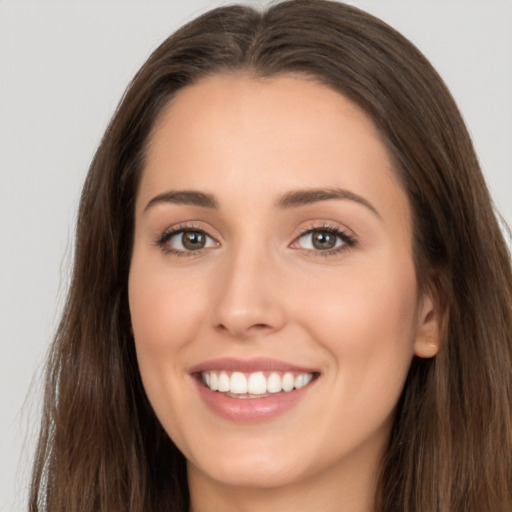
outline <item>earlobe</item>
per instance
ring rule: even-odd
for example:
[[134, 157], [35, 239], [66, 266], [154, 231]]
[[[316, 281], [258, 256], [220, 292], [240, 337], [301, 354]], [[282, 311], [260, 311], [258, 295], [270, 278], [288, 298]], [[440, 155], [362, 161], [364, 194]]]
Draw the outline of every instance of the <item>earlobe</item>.
[[417, 340], [415, 344], [414, 351], [415, 355], [421, 358], [431, 358], [436, 356], [439, 350], [439, 344], [430, 340]]
[[424, 300], [420, 309], [418, 317], [418, 327], [414, 347], [414, 353], [417, 357], [424, 358], [431, 358], [437, 355], [441, 344], [440, 335], [440, 314], [434, 300], [428, 295]]

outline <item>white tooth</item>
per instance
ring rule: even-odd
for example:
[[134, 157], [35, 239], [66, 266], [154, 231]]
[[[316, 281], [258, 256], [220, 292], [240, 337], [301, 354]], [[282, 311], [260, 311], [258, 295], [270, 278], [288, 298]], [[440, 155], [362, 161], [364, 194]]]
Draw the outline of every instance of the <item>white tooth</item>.
[[230, 389], [230, 379], [226, 372], [222, 371], [224, 372], [220, 372], [218, 379], [218, 391], [223, 392], [228, 392]]
[[309, 373], [307, 374], [305, 374], [304, 383], [304, 385], [306, 385], [311, 382], [311, 381], [313, 378], [313, 374]]
[[210, 374], [207, 372], [202, 374], [202, 380], [205, 385], [210, 388], [210, 381], [211, 383]]
[[212, 391], [217, 391], [218, 389], [218, 377], [216, 373], [214, 372], [210, 372], [212, 373], [209, 373], [210, 378], [210, 382], [209, 386]]
[[281, 391], [282, 387], [281, 378], [279, 374], [274, 372], [272, 373], [271, 373], [267, 379], [267, 391], [271, 393], [277, 393]]
[[300, 374], [295, 378], [295, 382], [294, 384], [296, 389], [299, 389], [305, 385], [305, 376], [304, 374]]
[[247, 380], [244, 374], [240, 372], [233, 372], [230, 379], [230, 392], [237, 394], [243, 394], [247, 393]]
[[292, 373], [288, 372], [284, 374], [282, 381], [282, 387], [284, 391], [290, 391], [294, 388], [295, 380]]
[[262, 372], [257, 372], [249, 374], [248, 387], [248, 392], [251, 394], [264, 394], [267, 390], [267, 385], [265, 377]]

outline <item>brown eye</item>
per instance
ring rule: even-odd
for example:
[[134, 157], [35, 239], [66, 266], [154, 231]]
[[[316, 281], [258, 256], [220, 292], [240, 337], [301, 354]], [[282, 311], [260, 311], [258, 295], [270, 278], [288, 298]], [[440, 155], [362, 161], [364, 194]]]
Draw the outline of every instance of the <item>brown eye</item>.
[[335, 248], [338, 240], [336, 239], [338, 238], [334, 233], [322, 231], [318, 231], [311, 234], [311, 241], [314, 248], [320, 250], [327, 250]]
[[217, 246], [218, 244], [214, 239], [204, 232], [200, 230], [195, 230], [181, 229], [165, 235], [164, 235], [159, 242], [160, 246], [167, 251], [177, 253], [182, 253], [184, 254], [200, 250]]
[[334, 228], [315, 228], [307, 231], [297, 238], [291, 247], [298, 249], [301, 249], [319, 254], [325, 253], [325, 255], [329, 255], [355, 245], [355, 240], [347, 233], [338, 228], [332, 227]]
[[206, 244], [206, 235], [201, 232], [187, 231], [183, 233], [181, 239], [181, 243], [186, 250], [190, 250], [192, 251], [204, 248]]

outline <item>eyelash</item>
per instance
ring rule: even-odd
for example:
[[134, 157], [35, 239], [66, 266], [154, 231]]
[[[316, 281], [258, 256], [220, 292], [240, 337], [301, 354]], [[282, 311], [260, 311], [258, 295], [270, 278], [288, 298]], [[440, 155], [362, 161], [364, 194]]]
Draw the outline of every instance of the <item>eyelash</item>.
[[305, 249], [309, 254], [315, 257], [327, 257], [337, 255], [356, 246], [356, 239], [351, 235], [342, 229], [333, 225], [323, 224], [305, 228], [293, 242], [294, 243], [306, 235], [314, 233], [328, 233], [336, 236], [343, 242], [340, 246], [325, 250]]
[[178, 257], [190, 257], [197, 256], [203, 253], [207, 248], [198, 249], [193, 251], [178, 250], [173, 248], [168, 245], [169, 240], [174, 236], [181, 233], [191, 232], [196, 233], [200, 233], [209, 238], [215, 240], [201, 227], [191, 224], [185, 225], [178, 225], [169, 230], [164, 231], [157, 239], [154, 243], [166, 254], [171, 254]]
[[[323, 224], [305, 228], [294, 240], [293, 244], [305, 236], [316, 232], [332, 234], [341, 239], [342, 243], [339, 247], [324, 250], [306, 249], [302, 249], [315, 257], [327, 257], [335, 255], [354, 247], [356, 244], [356, 239], [345, 231], [336, 226], [332, 225]], [[166, 254], [170, 254], [180, 257], [188, 257], [199, 256], [210, 248], [203, 248], [195, 250], [178, 250], [173, 248], [168, 245], [169, 240], [175, 235], [188, 232], [199, 233], [213, 240], [216, 240], [208, 234], [203, 228], [193, 225], [188, 224], [186, 225], [179, 225], [169, 230], [164, 231], [157, 239], [154, 243]]]

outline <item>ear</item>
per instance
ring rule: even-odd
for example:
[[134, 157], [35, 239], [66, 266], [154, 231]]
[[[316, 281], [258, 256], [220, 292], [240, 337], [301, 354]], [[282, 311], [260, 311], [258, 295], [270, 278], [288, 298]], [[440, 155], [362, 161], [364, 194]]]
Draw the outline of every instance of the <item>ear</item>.
[[414, 345], [414, 354], [421, 358], [429, 358], [434, 357], [438, 353], [441, 343], [441, 312], [439, 306], [431, 294], [425, 294], [419, 308], [417, 320], [418, 323]]

